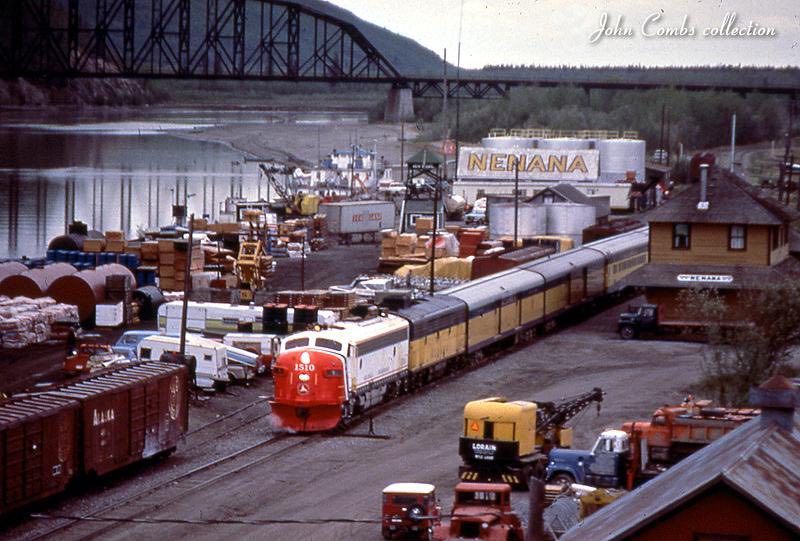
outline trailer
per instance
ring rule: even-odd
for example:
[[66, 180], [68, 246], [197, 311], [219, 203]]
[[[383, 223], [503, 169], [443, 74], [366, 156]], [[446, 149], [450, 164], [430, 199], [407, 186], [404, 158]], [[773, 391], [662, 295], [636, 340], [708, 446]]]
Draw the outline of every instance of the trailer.
[[[224, 387], [230, 380], [226, 345], [196, 336], [187, 334], [185, 345], [185, 355], [194, 359], [195, 363], [195, 377], [196, 385], [201, 388]], [[153, 335], [140, 341], [137, 350], [137, 357], [141, 361], [159, 360], [163, 354], [178, 354], [180, 346], [180, 338], [175, 336]]]
[[383, 229], [394, 229], [396, 222], [396, 207], [393, 202], [379, 201], [345, 201], [341, 202], [325, 203], [319, 206], [319, 213], [326, 215], [326, 225], [328, 233], [338, 237], [340, 241], [347, 243], [354, 242], [375, 242], [379, 237], [378, 233]]

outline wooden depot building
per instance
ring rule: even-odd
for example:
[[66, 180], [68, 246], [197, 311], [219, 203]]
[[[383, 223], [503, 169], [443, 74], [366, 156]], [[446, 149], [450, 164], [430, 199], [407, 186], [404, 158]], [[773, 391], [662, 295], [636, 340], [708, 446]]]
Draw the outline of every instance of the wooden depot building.
[[740, 293], [800, 275], [800, 262], [790, 255], [789, 244], [790, 224], [800, 218], [800, 213], [760, 194], [756, 188], [734, 174], [719, 169], [705, 170], [700, 181], [647, 215], [650, 230], [649, 251], [649, 264], [629, 276], [628, 285], [643, 288], [648, 302], [659, 305], [659, 316], [661, 321], [690, 321], [695, 318], [686, 313], [678, 299], [680, 290], [691, 288], [715, 288], [735, 313]]

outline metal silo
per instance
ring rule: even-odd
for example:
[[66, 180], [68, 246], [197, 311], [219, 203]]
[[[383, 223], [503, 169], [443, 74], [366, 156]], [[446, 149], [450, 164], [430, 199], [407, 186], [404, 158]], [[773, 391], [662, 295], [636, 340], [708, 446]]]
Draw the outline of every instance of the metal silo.
[[512, 136], [503, 136], [501, 137], [486, 137], [481, 140], [481, 145], [485, 148], [507, 150], [517, 148], [536, 148], [537, 144], [537, 139]]
[[634, 171], [638, 182], [645, 181], [645, 158], [646, 148], [645, 141], [632, 139], [611, 139], [597, 141], [597, 147], [599, 154], [600, 182], [612, 182], [625, 179], [627, 171]]
[[[514, 203], [503, 202], [501, 203], [493, 203], [488, 206], [488, 215], [490, 238], [497, 239], [503, 237], [514, 238], [514, 222], [515, 210]], [[546, 233], [547, 216], [546, 210], [539, 205], [527, 203], [520, 203], [518, 211], [518, 238], [526, 238]]]
[[585, 228], [596, 224], [596, 210], [594, 206], [571, 203], [551, 203], [553, 204], [542, 205], [546, 208], [547, 216], [547, 234], [551, 235], [566, 236], [572, 239], [576, 247], [582, 243], [582, 233]]
[[593, 148], [593, 141], [586, 139], [564, 138], [552, 138], [548, 139], [542, 139], [539, 144], [539, 148], [554, 150], [587, 150]]

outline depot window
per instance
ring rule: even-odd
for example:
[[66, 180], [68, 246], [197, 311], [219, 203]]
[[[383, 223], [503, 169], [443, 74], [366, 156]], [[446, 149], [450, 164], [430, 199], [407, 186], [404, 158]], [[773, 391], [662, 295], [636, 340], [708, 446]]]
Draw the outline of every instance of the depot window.
[[686, 223], [677, 223], [673, 225], [673, 249], [690, 249], [690, 224]]
[[731, 225], [729, 228], [729, 250], [746, 250], [746, 227], [743, 225]]

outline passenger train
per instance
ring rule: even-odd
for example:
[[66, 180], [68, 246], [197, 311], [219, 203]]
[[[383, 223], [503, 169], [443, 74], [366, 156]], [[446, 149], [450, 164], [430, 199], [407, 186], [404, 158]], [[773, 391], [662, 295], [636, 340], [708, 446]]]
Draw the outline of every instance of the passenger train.
[[342, 322], [323, 330], [298, 333], [285, 338], [273, 369], [275, 396], [270, 402], [273, 418], [280, 428], [302, 432], [324, 431], [376, 404], [428, 382], [448, 370], [460, 368], [480, 358], [493, 348], [527, 340], [568, 312], [623, 289], [623, 278], [648, 262], [648, 228], [643, 228], [586, 244], [578, 248], [531, 262], [424, 297], [409, 307], [358, 322]]

